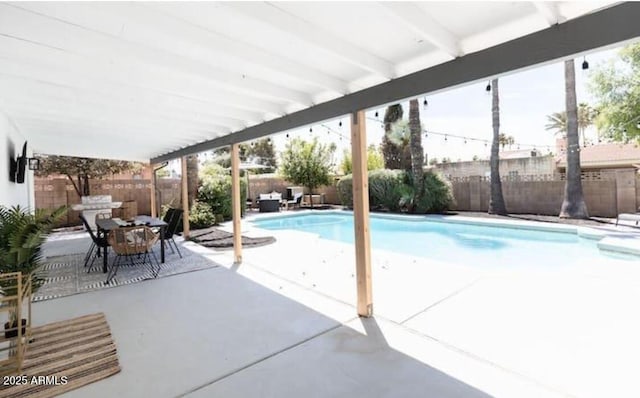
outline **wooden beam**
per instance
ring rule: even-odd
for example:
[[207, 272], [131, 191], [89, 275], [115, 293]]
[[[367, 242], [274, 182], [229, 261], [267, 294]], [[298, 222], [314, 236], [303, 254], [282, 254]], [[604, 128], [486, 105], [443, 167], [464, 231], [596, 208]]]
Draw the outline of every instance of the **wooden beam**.
[[236, 143], [231, 146], [231, 166], [232, 188], [232, 206], [233, 230], [234, 263], [239, 265], [242, 261], [241, 217], [241, 205], [240, 182], [239, 163], [240, 165], [239, 150], [239, 144]]
[[183, 236], [185, 239], [189, 237], [190, 232], [189, 215], [188, 185], [187, 161], [187, 157], [184, 155], [181, 159], [182, 173], [181, 181], [182, 183], [182, 187], [181, 191], [182, 195], [183, 221]]
[[369, 317], [373, 315], [370, 242], [369, 211], [366, 128], [365, 111], [359, 111], [352, 114], [351, 121], [352, 162], [353, 180], [353, 196], [356, 266], [357, 290], [357, 311], [360, 316]]
[[150, 184], [150, 203], [151, 211], [150, 209], [151, 215], [150, 213], [151, 217], [157, 217], [157, 213], [156, 192], [156, 178], [155, 167], [154, 163], [149, 165], [151, 171]]

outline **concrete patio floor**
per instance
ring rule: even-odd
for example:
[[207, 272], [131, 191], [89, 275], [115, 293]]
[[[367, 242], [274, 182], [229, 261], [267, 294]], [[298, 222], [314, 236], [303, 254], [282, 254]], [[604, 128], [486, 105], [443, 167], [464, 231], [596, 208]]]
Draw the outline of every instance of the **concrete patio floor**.
[[[232, 265], [232, 252], [210, 252], [207, 256], [222, 267], [42, 302], [34, 305], [36, 323], [41, 324], [99, 311], [105, 312], [113, 331], [123, 371], [119, 374], [66, 395], [72, 397], [152, 396], [237, 397], [353, 397], [474, 397], [639, 396], [633, 365], [640, 354], [640, 322], [635, 315], [640, 296], [640, 272], [635, 265], [605, 264], [558, 270], [483, 271], [463, 266], [439, 263], [374, 250], [373, 267], [375, 319], [362, 319], [355, 317], [355, 280], [353, 276], [353, 253], [350, 245], [327, 241], [310, 234], [276, 231], [276, 244], [244, 251], [244, 264]], [[261, 235], [261, 230], [246, 233]]]

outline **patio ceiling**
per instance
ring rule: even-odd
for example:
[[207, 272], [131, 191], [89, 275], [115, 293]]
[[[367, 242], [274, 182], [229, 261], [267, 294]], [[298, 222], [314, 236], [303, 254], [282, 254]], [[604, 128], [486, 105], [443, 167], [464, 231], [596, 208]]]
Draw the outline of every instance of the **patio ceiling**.
[[[86, 2], [0, 3], [0, 106], [36, 152], [80, 156], [159, 161], [184, 154], [262, 136], [340, 116], [350, 112], [470, 82], [640, 36], [640, 5], [627, 3], [611, 8], [612, 2], [423, 2], [419, 3], [329, 2], [204, 2], [126, 3]], [[572, 24], [578, 17], [602, 9], [587, 22]], [[539, 47], [530, 49], [527, 42], [509, 42], [525, 36]]]

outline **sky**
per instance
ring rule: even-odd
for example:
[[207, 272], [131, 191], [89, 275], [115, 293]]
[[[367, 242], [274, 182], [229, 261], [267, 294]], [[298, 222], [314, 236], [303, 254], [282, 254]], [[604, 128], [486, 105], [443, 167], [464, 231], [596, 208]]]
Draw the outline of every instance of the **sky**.
[[[545, 130], [547, 115], [565, 110], [564, 83], [564, 62], [559, 62], [504, 76], [499, 79], [501, 132], [514, 137], [516, 144], [512, 146], [512, 150], [536, 147], [544, 153], [555, 152], [555, 137], [553, 132]], [[422, 125], [424, 129], [444, 134], [450, 134], [490, 141], [492, 136], [491, 93], [486, 92], [487, 80], [479, 83], [419, 98]], [[428, 159], [447, 157], [452, 160], [470, 160], [475, 156], [488, 160], [490, 147], [481, 142], [477, 142], [450, 137], [445, 141], [443, 135], [427, 134], [422, 143]], [[349, 150], [349, 117], [344, 117], [340, 128], [338, 120], [313, 125], [311, 133], [307, 127], [289, 132], [290, 137], [310, 138], [314, 136], [325, 142], [334, 142], [338, 145], [337, 160], [338, 165], [344, 149]], [[619, 49], [613, 49], [587, 55], [586, 59], [591, 67], [587, 70], [582, 70], [583, 57], [575, 60], [577, 101], [594, 104], [588, 90], [589, 74], [597, 64], [606, 62], [614, 57]], [[385, 108], [368, 110], [367, 115], [367, 143], [377, 145], [381, 143], [383, 132], [381, 123]], [[283, 133], [273, 137], [276, 148], [279, 152], [284, 148], [287, 138]], [[587, 137], [596, 138], [595, 129], [587, 131]], [[405, 102], [404, 118], [408, 118], [408, 102]], [[428, 105], [425, 109], [422, 104], [426, 97]], [[325, 126], [329, 127], [334, 133], [328, 133]], [[345, 137], [340, 141], [338, 133]], [[375, 118], [376, 110], [379, 116]]]

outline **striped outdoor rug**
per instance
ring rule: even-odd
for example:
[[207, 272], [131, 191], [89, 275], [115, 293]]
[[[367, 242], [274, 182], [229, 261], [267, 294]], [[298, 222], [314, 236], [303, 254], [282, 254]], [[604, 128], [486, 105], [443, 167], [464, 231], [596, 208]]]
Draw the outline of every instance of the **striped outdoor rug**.
[[120, 371], [116, 348], [111, 335], [110, 329], [104, 314], [98, 313], [60, 322], [52, 323], [32, 329], [32, 341], [28, 347], [21, 375], [27, 375], [27, 385], [13, 386], [0, 385], [0, 397], [23, 398], [37, 398], [52, 397], [108, 377]]

